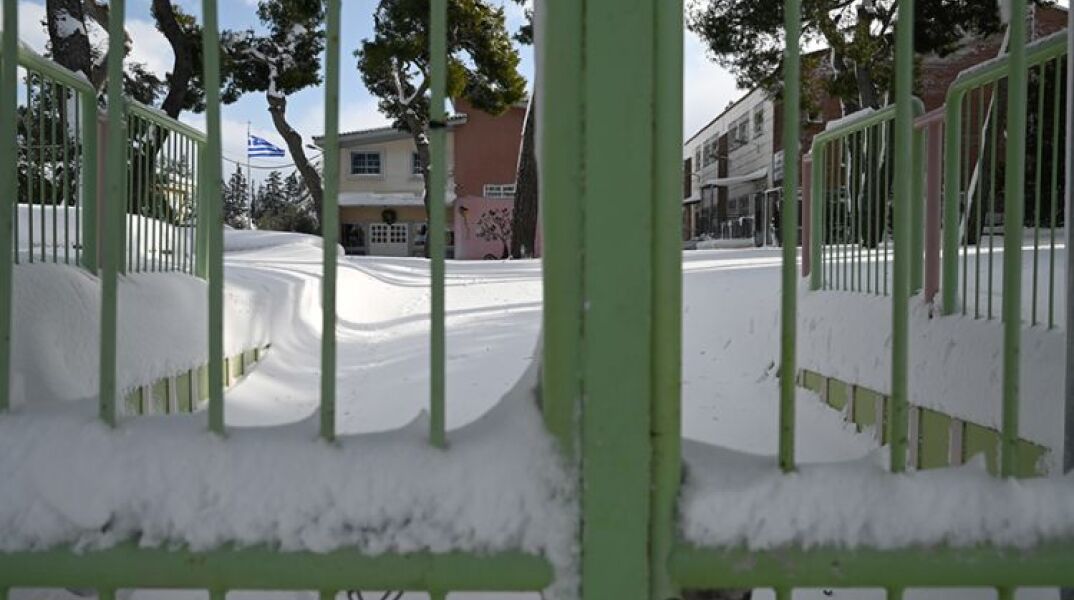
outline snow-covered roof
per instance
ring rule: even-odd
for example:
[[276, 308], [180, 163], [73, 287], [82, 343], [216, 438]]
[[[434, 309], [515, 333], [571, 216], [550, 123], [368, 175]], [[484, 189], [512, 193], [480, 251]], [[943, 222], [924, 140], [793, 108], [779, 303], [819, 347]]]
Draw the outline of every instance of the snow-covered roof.
[[[340, 192], [339, 197], [339, 206], [344, 207], [374, 206], [379, 207], [401, 207], [412, 206], [419, 207], [424, 206], [422, 192], [383, 193], [367, 192]], [[447, 193], [445, 200], [445, 204], [451, 204], [455, 198], [454, 193]]]

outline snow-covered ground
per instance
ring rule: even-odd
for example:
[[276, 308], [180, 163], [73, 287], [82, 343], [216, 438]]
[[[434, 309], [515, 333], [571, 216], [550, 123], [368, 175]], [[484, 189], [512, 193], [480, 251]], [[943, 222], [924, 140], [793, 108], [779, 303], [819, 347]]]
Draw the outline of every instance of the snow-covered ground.
[[[346, 257], [339, 262], [338, 428], [344, 439], [339, 454], [310, 442], [318, 399], [321, 247], [308, 236], [230, 231], [226, 237], [227, 298], [230, 343], [271, 341], [272, 349], [254, 371], [227, 394], [226, 419], [233, 431], [229, 441], [182, 446], [205, 427], [202, 416], [139, 419], [125, 424], [126, 436], [104, 433], [85, 409], [51, 422], [84, 472], [95, 475], [74, 493], [69, 485], [48, 486], [25, 461], [40, 458], [42, 471], [59, 469], [54, 448], [22, 432], [45, 411], [23, 409], [0, 434], [0, 529], [22, 531], [23, 538], [7, 536], [0, 543], [12, 548], [87, 537], [103, 515], [120, 514], [124, 531], [144, 531], [149, 540], [179, 537], [204, 546], [223, 536], [317, 548], [348, 542], [373, 548], [434, 547], [498, 548], [516, 544], [569, 561], [570, 510], [560, 510], [571, 497], [527, 393], [540, 324], [541, 276], [539, 261], [449, 262], [447, 272], [447, 420], [452, 448], [443, 458], [424, 446], [421, 416], [428, 397], [428, 271], [424, 260]], [[880, 496], [933, 492], [941, 488], [915, 476], [882, 486], [873, 435], [858, 433], [809, 392], [799, 392], [796, 445], [801, 463], [818, 463], [783, 481], [807, 501], [790, 511], [774, 470], [778, 404], [779, 250], [690, 251], [684, 258], [683, 423], [689, 476], [683, 508], [687, 536], [697, 541], [747, 541], [759, 547], [784, 541], [868, 541], [870, 507]], [[1015, 484], [1003, 488], [983, 475], [978, 464], [956, 471], [957, 496], [983, 494], [981, 518], [1009, 516], [1000, 500], [1036, 496]], [[41, 298], [66, 298], [70, 290], [41, 285], [36, 266], [17, 270], [16, 294], [27, 311]], [[371, 522], [378, 514], [409, 521], [403, 528], [357, 540], [337, 535], [332, 522]], [[158, 340], [134, 352], [156, 353], [155, 363], [142, 364], [121, 350], [121, 361], [131, 372], [174, 368], [176, 362], [158, 355], [183, 355], [186, 343], [172, 347]], [[167, 326], [204, 331], [202, 316], [175, 325], [148, 321], [120, 335], [129, 340], [176, 335]], [[788, 519], [812, 519], [825, 510], [835, 515], [811, 533], [764, 520], [762, 510], [785, 511]], [[178, 276], [134, 275], [122, 285], [154, 295], [169, 289], [157, 279]], [[1020, 523], [1028, 527], [1074, 522], [1074, 515], [1038, 512]], [[26, 370], [24, 389], [38, 389], [56, 373]], [[92, 279], [84, 278], [86, 304], [82, 318], [95, 323]], [[1044, 484], [1061, 506], [1071, 495], [1069, 482]], [[182, 498], [210, 498], [224, 490], [233, 490], [197, 513]], [[919, 528], [905, 542], [958, 538]], [[859, 507], [858, 520], [847, 524], [831, 506]], [[987, 598], [987, 593], [908, 595], [919, 598]], [[258, 494], [276, 499], [263, 511], [248, 510]], [[89, 398], [93, 388], [54, 394], [59, 399]], [[101, 478], [114, 476], [118, 489], [95, 493]], [[200, 287], [178, 294], [181, 303], [197, 304]], [[869, 598], [869, 591], [834, 591], [835, 597]], [[889, 313], [865, 307], [866, 317], [886, 322]], [[331, 507], [316, 504], [324, 496], [351, 500]], [[138, 591], [135, 596], [157, 600], [174, 594]], [[64, 339], [71, 329], [58, 323], [51, 338]], [[796, 598], [829, 597], [816, 589], [797, 593]], [[1019, 514], [1002, 534], [1016, 537]], [[452, 595], [466, 599], [515, 597], [498, 595]], [[828, 351], [806, 342], [803, 355]], [[127, 309], [157, 296], [132, 297]], [[849, 309], [831, 301], [826, 314]], [[183, 456], [182, 463], [166, 463], [166, 456]], [[856, 346], [877, 355], [872, 342]], [[337, 466], [318, 470], [303, 469], [310, 464]], [[286, 429], [263, 430], [263, 426], [290, 424]], [[816, 325], [803, 316], [803, 332]], [[82, 389], [73, 375], [65, 385]], [[542, 474], [522, 481], [516, 473]], [[883, 359], [868, 372], [884, 371]], [[45, 314], [30, 311], [34, 324]], [[280, 474], [279, 483], [260, 475]]]

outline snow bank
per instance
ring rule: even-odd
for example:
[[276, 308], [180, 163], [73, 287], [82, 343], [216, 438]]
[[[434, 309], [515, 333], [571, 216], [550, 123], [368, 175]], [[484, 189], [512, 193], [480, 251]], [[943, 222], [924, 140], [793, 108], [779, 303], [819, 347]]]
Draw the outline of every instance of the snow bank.
[[1041, 542], [1074, 536], [1074, 475], [1050, 479], [1010, 480], [990, 477], [980, 459], [963, 466], [894, 476], [883, 469], [884, 452], [846, 463], [802, 465], [795, 474], [782, 474], [772, 459], [745, 455], [688, 441], [684, 447], [687, 475], [681, 503], [682, 529], [687, 541], [706, 546], [770, 549], [792, 545], [805, 547], [828, 546], [890, 549], [917, 546], [994, 544], [1000, 546], [1028, 547]]
[[89, 405], [44, 405], [25, 409], [0, 420], [0, 551], [40, 550], [67, 543], [83, 549], [105, 547], [130, 538], [145, 546], [183, 544], [200, 551], [227, 543], [275, 545], [283, 550], [323, 552], [346, 546], [370, 553], [461, 550], [475, 552], [518, 550], [545, 555], [560, 570], [574, 563], [577, 514], [573, 480], [546, 433], [533, 396], [538, 372], [534, 366], [494, 409], [469, 426], [451, 433], [449, 451], [434, 450], [426, 441], [427, 424], [423, 418], [398, 431], [341, 437], [336, 445], [316, 440], [317, 418], [273, 429], [230, 429], [226, 440], [207, 433], [203, 415], [171, 415], [124, 422], [116, 432], [99, 423]]
[[[96, 397], [98, 381], [100, 298], [99, 280], [78, 267], [48, 264], [23, 264], [14, 267], [13, 303], [12, 402], [16, 406], [30, 402], [89, 400]], [[122, 393], [207, 363], [207, 285], [200, 279], [176, 273], [143, 273], [118, 278], [117, 378]], [[271, 342], [273, 330], [271, 306], [277, 302], [271, 294], [265, 294], [253, 286], [229, 285], [225, 293], [225, 355], [230, 355]]]

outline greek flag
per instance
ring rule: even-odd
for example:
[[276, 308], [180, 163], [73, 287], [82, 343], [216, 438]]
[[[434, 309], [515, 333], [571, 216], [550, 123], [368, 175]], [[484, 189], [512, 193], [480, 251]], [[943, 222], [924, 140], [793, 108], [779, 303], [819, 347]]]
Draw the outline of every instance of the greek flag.
[[248, 158], [263, 157], [285, 157], [285, 151], [266, 140], [256, 136], [249, 135], [248, 140]]

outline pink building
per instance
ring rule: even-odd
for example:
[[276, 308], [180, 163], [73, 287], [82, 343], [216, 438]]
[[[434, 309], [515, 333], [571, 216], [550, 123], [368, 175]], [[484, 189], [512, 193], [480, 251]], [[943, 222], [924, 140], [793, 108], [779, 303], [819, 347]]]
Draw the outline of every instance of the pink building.
[[[494, 116], [476, 109], [464, 101], [457, 101], [448, 124], [447, 140], [448, 185], [445, 209], [449, 255], [459, 259], [491, 259], [504, 257], [509, 247], [517, 165], [526, 108], [522, 105], [509, 107], [503, 114]], [[409, 133], [391, 128], [380, 128], [340, 134], [340, 239], [348, 254], [408, 256], [423, 256], [428, 219], [423, 200], [423, 184], [413, 141]]]
[[456, 110], [468, 115], [466, 124], [455, 129], [454, 137], [455, 163], [454, 174], [456, 198], [454, 206], [454, 222], [455, 258], [462, 259], [503, 258], [509, 250], [511, 214], [513, 209], [516, 173], [525, 113], [525, 106], [510, 107], [503, 115], [493, 116], [473, 108], [464, 101], [457, 101]]

